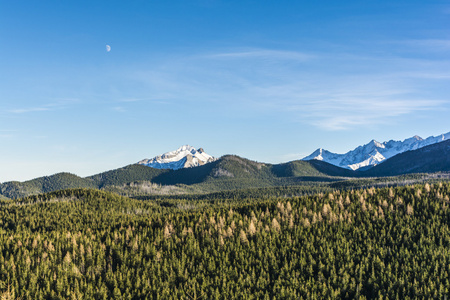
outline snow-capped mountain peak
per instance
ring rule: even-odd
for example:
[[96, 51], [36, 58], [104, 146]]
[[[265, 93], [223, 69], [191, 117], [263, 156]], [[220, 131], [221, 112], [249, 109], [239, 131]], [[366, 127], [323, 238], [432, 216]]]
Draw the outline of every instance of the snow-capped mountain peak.
[[193, 167], [202, 165], [216, 160], [215, 158], [204, 152], [203, 148], [196, 149], [189, 145], [184, 145], [176, 150], [165, 153], [157, 156], [151, 159], [145, 159], [138, 162], [139, 164], [159, 169], [171, 169], [175, 170], [183, 168]]
[[391, 140], [387, 142], [380, 143], [375, 140], [370, 141], [369, 143], [358, 147], [344, 154], [336, 154], [320, 148], [315, 151], [310, 155], [302, 159], [305, 160], [313, 160], [311, 159], [321, 160], [340, 167], [355, 170], [362, 168], [372, 167], [391, 157], [409, 150], [414, 150], [450, 139], [450, 132], [435, 137], [433, 136], [423, 139], [419, 136], [416, 135], [403, 141], [397, 141]]
[[381, 148], [385, 148], [384, 144], [380, 143], [377, 141], [373, 139], [369, 144], [373, 145], [374, 147]]
[[308, 156], [302, 159], [305, 160], [309, 160], [314, 159], [319, 160], [323, 160], [322, 152], [323, 150], [322, 148], [318, 148], [318, 149], [313, 152], [313, 153]]

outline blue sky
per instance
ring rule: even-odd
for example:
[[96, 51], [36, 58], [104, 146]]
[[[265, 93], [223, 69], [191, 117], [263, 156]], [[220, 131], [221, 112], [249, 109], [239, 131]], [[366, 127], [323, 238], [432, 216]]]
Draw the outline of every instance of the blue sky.
[[301, 158], [321, 147], [341, 154], [371, 140], [401, 140], [417, 134], [423, 137], [450, 132], [450, 3], [446, 1], [223, 1], [216, 0], [180, 1], [44, 1], [0, 1], [0, 182], [29, 179], [64, 171], [86, 176], [127, 165], [177, 148], [185, 144], [203, 148], [211, 155], [235, 154], [258, 161], [277, 163]]

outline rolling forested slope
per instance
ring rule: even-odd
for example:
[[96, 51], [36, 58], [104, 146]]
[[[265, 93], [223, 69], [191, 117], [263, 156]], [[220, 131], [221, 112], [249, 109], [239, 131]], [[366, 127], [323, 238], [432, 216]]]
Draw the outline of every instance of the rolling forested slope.
[[105, 172], [95, 175], [86, 178], [93, 181], [98, 188], [114, 185], [120, 185], [131, 182], [138, 181], [150, 181], [159, 175], [163, 173], [169, 172], [169, 170], [156, 169], [141, 165], [137, 164], [133, 164], [125, 167]]
[[450, 251], [450, 183], [439, 183], [393, 188], [335, 191], [302, 197], [253, 199], [249, 198], [209, 200], [160, 199], [152, 201], [131, 199], [96, 190], [67, 190], [0, 203], [0, 296], [27, 299], [121, 299], [201, 299], [337, 299], [394, 299], [433, 298], [442, 299], [449, 295]]
[[70, 188], [92, 188], [112, 190], [117, 191], [121, 189], [125, 189], [132, 183], [147, 182], [144, 189], [148, 191], [149, 183], [161, 186], [170, 186], [170, 188], [162, 189], [149, 189], [158, 193], [169, 193], [175, 191], [179, 193], [204, 193], [243, 188], [294, 185], [306, 181], [335, 181], [340, 179], [330, 177], [349, 175], [350, 171], [338, 168], [328, 164], [316, 161], [307, 162], [296, 161], [280, 165], [272, 165], [255, 162], [237, 156], [227, 155], [214, 162], [193, 168], [187, 168], [176, 170], [162, 170], [136, 164], [98, 174], [84, 178], [68, 173], [61, 173], [24, 182], [7, 182], [0, 185], [0, 194], [9, 198], [17, 198]]
[[96, 184], [90, 180], [82, 178], [76, 175], [68, 173], [59, 173], [54, 175], [42, 177], [23, 182], [12, 181], [0, 184], [0, 194], [9, 198], [17, 198], [59, 190], [71, 188], [97, 188]]
[[337, 167], [328, 163], [316, 160], [304, 161], [299, 160], [281, 164], [266, 164], [253, 161], [233, 155], [226, 155], [215, 161], [201, 166], [176, 170], [168, 170], [156, 169], [141, 165], [135, 164], [83, 178], [67, 173], [61, 173], [24, 182], [7, 182], [0, 185], [0, 195], [9, 198], [17, 198], [70, 188], [97, 188], [132, 196], [152, 195], [193, 194], [201, 194], [241, 189], [292, 186], [315, 186], [319, 183], [328, 184], [334, 186], [333, 182], [347, 181], [346, 185], [357, 187], [359, 182], [371, 181], [371, 177], [385, 177], [400, 176], [405, 174], [418, 173], [450, 172], [450, 140], [412, 151], [408, 151], [395, 156], [372, 168], [364, 171], [354, 171]]

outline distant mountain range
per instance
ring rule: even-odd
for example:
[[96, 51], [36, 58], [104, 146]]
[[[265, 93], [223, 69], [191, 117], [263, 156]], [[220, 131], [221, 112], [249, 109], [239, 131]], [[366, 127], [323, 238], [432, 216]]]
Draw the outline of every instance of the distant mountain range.
[[172, 186], [169, 191], [175, 191], [179, 193], [204, 193], [255, 187], [267, 187], [293, 185], [309, 182], [344, 180], [344, 176], [351, 176], [353, 171], [344, 169], [319, 161], [297, 161], [276, 165], [267, 164], [251, 161], [247, 159], [232, 155], [226, 155], [210, 163], [195, 167], [176, 169], [157, 169], [138, 164], [132, 165], [83, 178], [67, 173], [60, 173], [50, 176], [46, 176], [23, 182], [6, 182], [0, 185], [0, 194], [9, 198], [18, 198], [58, 190], [70, 188], [95, 188], [116, 191], [131, 185], [137, 185], [141, 182], [148, 182], [153, 184], [157, 187], [146, 187], [157, 190], [164, 186]]
[[425, 173], [446, 172], [450, 172], [450, 140], [445, 140], [445, 141], [433, 144], [414, 150], [404, 152], [394, 156], [380, 164], [364, 172], [360, 172], [365, 176], [392, 176], [415, 173]]
[[450, 139], [450, 132], [435, 137], [433, 136], [423, 139], [417, 135], [402, 141], [397, 141], [391, 140], [387, 142], [380, 143], [374, 140], [371, 141], [367, 144], [358, 147], [344, 154], [333, 153], [327, 150], [320, 148], [315, 151], [310, 155], [304, 158], [305, 161], [312, 160], [320, 160], [334, 165], [340, 167], [353, 170], [361, 170], [368, 169], [394, 156], [407, 151], [414, 150]]
[[[450, 172], [450, 141], [447, 134], [441, 136], [442, 142], [430, 143], [437, 138], [423, 140], [417, 137], [406, 140], [402, 142], [370, 143], [353, 150], [354, 157], [364, 158], [363, 153], [371, 153], [369, 145], [373, 145], [373, 150], [388, 156], [396, 151], [404, 152], [395, 155], [368, 169], [359, 168], [355, 171], [348, 167], [344, 168], [319, 159], [298, 160], [280, 164], [271, 164], [256, 162], [233, 155], [227, 155], [217, 159], [205, 153], [201, 148], [197, 150], [189, 146], [184, 146], [174, 151], [121, 168], [83, 178], [70, 173], [62, 173], [38, 178], [24, 182], [11, 181], [0, 184], [0, 198], [18, 198], [36, 194], [71, 188], [92, 188], [103, 189], [122, 193], [126, 191], [133, 195], [144, 193], [168, 194], [175, 193], [207, 193], [238, 189], [281, 186], [308, 185], [344, 182], [356, 178], [381, 177], [417, 173]], [[425, 141], [431, 145], [419, 147], [420, 141]], [[403, 151], [409, 147], [419, 149]], [[389, 153], [380, 149], [392, 149]], [[343, 157], [340, 162], [345, 162]]]
[[186, 168], [200, 166], [207, 163], [212, 162], [217, 159], [204, 152], [203, 148], [199, 148], [197, 151], [193, 146], [185, 145], [175, 150], [155, 157], [151, 159], [145, 159], [138, 162], [139, 164], [158, 169], [168, 169], [177, 170], [182, 168]]

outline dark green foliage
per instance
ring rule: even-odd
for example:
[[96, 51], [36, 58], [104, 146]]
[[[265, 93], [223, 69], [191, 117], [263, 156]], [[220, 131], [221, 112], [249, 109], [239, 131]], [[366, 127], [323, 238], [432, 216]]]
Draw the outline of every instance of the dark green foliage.
[[439, 183], [391, 188], [337, 191], [301, 197], [234, 200], [219, 199], [160, 199], [142, 201], [95, 190], [67, 190], [0, 203], [0, 296], [27, 299], [271, 299], [440, 299], [449, 298], [450, 246], [450, 183]]
[[[235, 201], [241, 202], [244, 201], [252, 201], [256, 199], [282, 198], [295, 197], [315, 194], [321, 192], [331, 192], [335, 190], [329, 187], [328, 184], [319, 182], [318, 183], [310, 182], [306, 182], [304, 185], [257, 188], [253, 188], [223, 191], [204, 194], [196, 194], [174, 195], [168, 196], [164, 194], [164, 199], [172, 199], [179, 202], [180, 197], [187, 200], [198, 200], [207, 201], [213, 203], [216, 201], [225, 200], [230, 202]], [[142, 195], [140, 196], [134, 196], [133, 199], [146, 200], [156, 200], [161, 199], [161, 195]]]
[[0, 194], [1, 194], [9, 198], [16, 198], [25, 197], [30, 195], [39, 194], [51, 191], [73, 188], [95, 188], [97, 187], [92, 180], [82, 178], [70, 173], [59, 173], [54, 175], [42, 177], [28, 181], [22, 182], [16, 182], [16, 181], [0, 184]]
[[311, 166], [310, 162], [302, 161], [295, 161], [286, 163], [272, 166], [271, 170], [275, 176], [280, 177], [286, 177], [307, 176], [322, 176], [326, 175]]
[[[7, 182], [0, 185], [0, 195], [10, 198], [16, 198], [70, 188], [97, 188], [130, 196], [157, 195], [204, 194], [241, 189], [279, 187], [286, 186], [314, 186], [328, 184], [330, 188], [339, 187], [357, 188], [365, 186], [377, 185], [381, 182], [402, 182], [401, 177], [397, 178], [380, 179], [382, 177], [408, 173], [450, 171], [450, 140], [420, 149], [400, 154], [373, 168], [365, 171], [353, 171], [337, 167], [322, 161], [295, 161], [275, 165], [260, 163], [232, 155], [227, 155], [214, 162], [197, 167], [177, 170], [160, 170], [136, 164], [84, 178], [66, 173], [62, 173], [25, 182]], [[381, 177], [375, 180], [369, 176], [376, 176]]]
[[[66, 173], [62, 173], [47, 177], [38, 178], [27, 182], [8, 182], [0, 185], [0, 194], [10, 198], [16, 198], [70, 188], [99, 188], [124, 194], [137, 195], [148, 192], [156, 194], [192, 194], [205, 193], [262, 187], [270, 187], [292, 185], [305, 185], [314, 182], [331, 182], [343, 179], [339, 177], [330, 177], [327, 172], [338, 168], [322, 162], [309, 162], [297, 161], [281, 165], [272, 165], [255, 162], [237, 156], [227, 155], [216, 161], [199, 167], [176, 170], [162, 170], [136, 164], [84, 178]], [[143, 181], [168, 188], [149, 188], [148, 183], [139, 191], [139, 186]], [[338, 173], [334, 171], [328, 173], [336, 175]], [[316, 166], [323, 171], [316, 171]]]
[[272, 171], [276, 176], [281, 177], [296, 177], [311, 176], [324, 177], [328, 176], [345, 177], [355, 177], [359, 175], [353, 171], [349, 170], [338, 167], [322, 161], [314, 160], [306, 161], [298, 160], [282, 164], [274, 165], [272, 167]]
[[205, 181], [210, 175], [213, 170], [217, 164], [217, 162], [213, 162], [200, 166], [192, 168], [185, 168], [177, 170], [170, 170], [167, 172], [161, 174], [153, 179], [152, 182], [162, 185], [175, 185], [179, 184], [190, 185], [197, 184]]
[[450, 179], [450, 174], [444, 173], [424, 174], [426, 173], [418, 173], [416, 174], [410, 174], [397, 176], [387, 177], [359, 178], [338, 181], [329, 183], [329, 187], [333, 189], [357, 189], [377, 187], [402, 186], [428, 182], [431, 183], [437, 183], [441, 181]]
[[141, 165], [137, 164], [133, 164], [125, 167], [109, 171], [88, 177], [91, 180], [100, 188], [108, 186], [114, 186], [121, 185], [132, 182], [137, 181], [152, 181], [156, 177], [161, 174], [169, 172], [169, 170], [164, 170], [156, 169]]
[[[215, 162], [204, 166], [209, 168], [210, 172], [199, 181], [195, 187], [199, 190], [207, 192], [228, 191], [239, 189], [260, 188], [266, 188], [270, 187], [299, 185], [304, 186], [315, 186], [314, 182], [331, 182], [343, 179], [331, 177], [314, 169], [309, 162], [297, 161], [280, 165], [274, 165], [255, 162], [236, 156], [228, 155]], [[191, 172], [196, 171], [197, 168], [191, 168]]]

